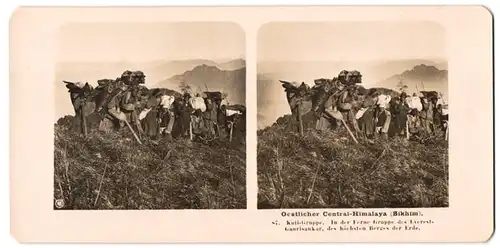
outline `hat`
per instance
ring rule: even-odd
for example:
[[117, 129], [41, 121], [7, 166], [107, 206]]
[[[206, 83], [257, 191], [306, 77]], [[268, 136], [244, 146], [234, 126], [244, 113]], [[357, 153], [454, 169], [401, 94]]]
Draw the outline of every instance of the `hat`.
[[402, 92], [400, 96], [402, 98], [406, 98], [407, 96], [406, 92]]

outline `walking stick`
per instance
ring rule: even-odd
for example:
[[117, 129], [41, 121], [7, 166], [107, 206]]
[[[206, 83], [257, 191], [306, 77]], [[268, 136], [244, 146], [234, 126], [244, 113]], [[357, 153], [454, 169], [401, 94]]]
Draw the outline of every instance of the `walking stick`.
[[445, 138], [446, 141], [448, 141], [449, 137], [449, 122], [446, 122]]
[[233, 122], [230, 122], [230, 129], [229, 138], [229, 142], [233, 141], [232, 140], [233, 128]]
[[352, 132], [351, 131], [347, 125], [343, 118], [341, 120], [343, 124], [352, 138], [355, 142], [355, 143], [359, 143]]
[[410, 137], [409, 130], [409, 126], [408, 121], [407, 119], [405, 127], [406, 131], [406, 138], [408, 141]]
[[352, 132], [351, 131], [344, 119], [342, 115], [339, 110], [334, 109], [333, 111], [324, 111], [325, 114], [330, 117], [341, 121], [353, 140], [358, 144], [359, 143]]
[[124, 120], [124, 121], [130, 130], [137, 141], [138, 143], [142, 145], [142, 143], [137, 135], [127, 120]]
[[214, 131], [216, 136], [220, 138], [221, 136], [220, 129], [218, 123], [215, 121], [214, 120], [212, 125], [214, 126], [215, 131]]
[[88, 132], [87, 131], [87, 123], [86, 118], [83, 107], [82, 105], [80, 108], [80, 114], [82, 119], [82, 123], [81, 123], [84, 136], [85, 137], [87, 137]]
[[[123, 120], [126, 124], [129, 129], [130, 130], [137, 141], [138, 143], [142, 145], [142, 143], [137, 135], [129, 123], [126, 119], [123, 119]], [[114, 113], [110, 112], [108, 112], [110, 115], [119, 120], [121, 120], [121, 119], [117, 117]]]
[[298, 116], [299, 126], [299, 132], [302, 137], [303, 135], [303, 131], [304, 133], [303, 126], [303, 122], [301, 113], [300, 108], [301, 110], [302, 101], [300, 101], [297, 107], [297, 110], [296, 111]]
[[191, 142], [193, 138], [192, 125], [192, 120], [193, 120], [191, 116], [190, 119], [191, 117], [191, 121], [189, 123], [189, 130], [190, 140]]

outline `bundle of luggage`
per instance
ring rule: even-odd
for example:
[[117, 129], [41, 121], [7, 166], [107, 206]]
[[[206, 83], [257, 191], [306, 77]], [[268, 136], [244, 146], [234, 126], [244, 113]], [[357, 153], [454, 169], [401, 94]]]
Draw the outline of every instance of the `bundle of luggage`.
[[222, 92], [216, 91], [217, 92], [206, 91], [204, 92], [205, 98], [207, 98], [214, 102], [220, 102], [225, 98]]
[[140, 84], [145, 84], [145, 74], [141, 71], [135, 71], [125, 70], [127, 71], [123, 72], [120, 79], [127, 85]]
[[420, 98], [414, 94], [413, 96], [409, 97], [406, 98], [406, 102], [408, 105], [410, 109], [416, 109], [418, 111], [422, 111], [423, 107], [422, 103]]
[[233, 104], [235, 105], [230, 105], [226, 106], [227, 111], [228, 110], [239, 111], [239, 112], [244, 113], [246, 111], [246, 107], [244, 105], [238, 104]]

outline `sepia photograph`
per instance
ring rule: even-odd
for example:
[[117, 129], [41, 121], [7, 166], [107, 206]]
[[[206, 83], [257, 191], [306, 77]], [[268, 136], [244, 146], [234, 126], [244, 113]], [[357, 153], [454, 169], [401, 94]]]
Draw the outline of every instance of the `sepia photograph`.
[[449, 206], [448, 142], [449, 138], [448, 105], [448, 68], [446, 30], [439, 23], [428, 21], [366, 21], [362, 22], [274, 22], [263, 25], [258, 32], [257, 45], [257, 78], [258, 130], [257, 135], [258, 209], [297, 208], [441, 208]]
[[9, 155], [10, 235], [13, 240], [23, 243], [294, 243], [486, 242], [494, 232], [494, 103], [493, 15], [485, 6], [224, 6], [20, 7], [13, 11], [9, 23]]
[[54, 86], [55, 90], [54, 143], [54, 210], [179, 209], [246, 209], [246, 118], [245, 95], [246, 72], [245, 49], [245, 33], [238, 24], [227, 22], [168, 22], [148, 23], [76, 22], [63, 25], [58, 31], [57, 57]]

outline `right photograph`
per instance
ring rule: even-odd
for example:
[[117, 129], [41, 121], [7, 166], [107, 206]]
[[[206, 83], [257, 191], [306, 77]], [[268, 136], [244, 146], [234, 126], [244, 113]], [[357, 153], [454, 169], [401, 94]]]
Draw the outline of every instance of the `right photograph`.
[[299, 208], [440, 208], [449, 207], [448, 140], [448, 68], [446, 31], [439, 23], [423, 21], [404, 22], [400, 21], [384, 22], [275, 22], [263, 25], [259, 30], [257, 44], [258, 152], [258, 209]]

